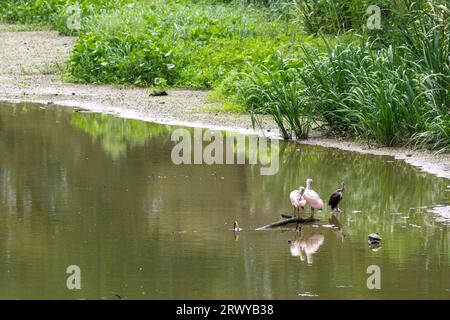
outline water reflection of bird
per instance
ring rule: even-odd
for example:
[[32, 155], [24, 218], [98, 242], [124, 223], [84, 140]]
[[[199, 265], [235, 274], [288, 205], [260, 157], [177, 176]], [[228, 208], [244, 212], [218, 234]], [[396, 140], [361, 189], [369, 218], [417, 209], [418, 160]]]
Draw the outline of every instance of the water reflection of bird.
[[339, 220], [337, 216], [337, 214], [331, 214], [331, 216], [329, 219], [329, 224], [333, 226], [331, 229], [337, 236], [337, 237], [343, 241], [345, 239], [346, 235], [344, 232], [343, 226], [341, 222]]
[[313, 264], [313, 256], [319, 249], [324, 242], [324, 236], [321, 234], [314, 234], [308, 238], [302, 237], [293, 241], [287, 241], [291, 244], [290, 251], [292, 256], [299, 257], [302, 262], [306, 259], [303, 255], [303, 251], [305, 253], [307, 262], [309, 265]]
[[342, 183], [340, 188], [338, 189], [333, 193], [330, 196], [328, 204], [331, 208], [333, 212], [340, 212], [340, 210], [338, 207], [339, 202], [341, 201], [343, 197], [343, 193], [345, 189], [344, 183]]
[[322, 200], [317, 193], [313, 190], [312, 189], [312, 179], [307, 179], [306, 182], [306, 188], [303, 194], [303, 197], [311, 208], [311, 218], [314, 218], [314, 210], [322, 210], [323, 208], [323, 202]]
[[302, 186], [297, 190], [292, 191], [290, 194], [290, 201], [292, 205], [294, 212], [295, 215], [296, 213], [298, 218], [299, 217], [300, 211], [301, 208], [303, 211], [306, 204], [306, 200], [303, 198], [303, 194], [305, 190], [306, 189]]

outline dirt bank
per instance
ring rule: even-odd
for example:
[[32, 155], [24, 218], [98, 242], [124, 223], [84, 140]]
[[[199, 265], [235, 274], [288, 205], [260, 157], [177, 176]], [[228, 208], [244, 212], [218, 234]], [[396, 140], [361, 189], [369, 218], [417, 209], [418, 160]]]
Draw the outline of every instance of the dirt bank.
[[[127, 88], [105, 85], [86, 85], [65, 83], [61, 81], [61, 73], [68, 58], [75, 39], [71, 37], [63, 37], [49, 31], [20, 31], [28, 28], [12, 27], [0, 24], [0, 101], [50, 103], [82, 108], [94, 111], [111, 113], [124, 117], [169, 124], [174, 124], [228, 130], [251, 134], [256, 133], [251, 128], [251, 121], [247, 115], [228, 114], [214, 111], [215, 105], [207, 101], [207, 91], [181, 90], [172, 90], [166, 97], [151, 97], [144, 88]], [[365, 153], [394, 156], [433, 174], [450, 179], [450, 154], [436, 155], [432, 152], [411, 150], [404, 148], [370, 148], [354, 142], [331, 139], [316, 135], [303, 143], [337, 148]], [[265, 135], [273, 137], [279, 133], [274, 123], [268, 119], [264, 122]]]

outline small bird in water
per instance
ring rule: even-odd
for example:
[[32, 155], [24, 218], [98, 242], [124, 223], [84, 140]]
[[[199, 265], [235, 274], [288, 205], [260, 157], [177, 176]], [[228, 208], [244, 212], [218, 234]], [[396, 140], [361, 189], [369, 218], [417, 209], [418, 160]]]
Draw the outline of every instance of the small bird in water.
[[309, 218], [314, 218], [314, 210], [322, 210], [323, 208], [323, 202], [319, 195], [313, 190], [312, 189], [312, 184], [313, 180], [311, 179], [307, 179], [306, 182], [306, 188], [303, 194], [303, 198], [304, 198], [311, 208], [311, 217]]
[[382, 239], [378, 233], [371, 233], [368, 237], [368, 241], [369, 245], [379, 245]]
[[295, 190], [290, 193], [290, 201], [293, 208], [295, 214], [299, 217], [300, 211], [301, 208], [303, 211], [306, 204], [306, 200], [303, 198], [303, 194], [305, 190], [305, 189], [302, 185], [298, 190]]
[[238, 232], [242, 231], [242, 230], [239, 226], [237, 221], [234, 221], [233, 231]]
[[331, 208], [333, 213], [337, 213], [341, 211], [338, 207], [338, 205], [343, 198], [343, 193], [345, 189], [345, 187], [344, 183], [342, 183], [340, 188], [338, 189], [333, 193], [330, 196], [328, 204]]

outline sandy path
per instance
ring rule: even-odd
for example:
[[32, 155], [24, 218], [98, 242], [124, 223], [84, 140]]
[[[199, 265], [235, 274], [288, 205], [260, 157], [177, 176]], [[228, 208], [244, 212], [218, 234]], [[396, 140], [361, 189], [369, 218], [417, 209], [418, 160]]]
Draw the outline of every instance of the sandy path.
[[151, 97], [145, 89], [139, 88], [128, 88], [106, 85], [89, 85], [65, 83], [61, 81], [61, 70], [64, 66], [64, 62], [68, 60], [75, 38], [59, 36], [56, 32], [42, 31], [9, 32], [8, 27], [0, 24], [0, 100], [15, 101], [50, 103], [82, 107], [91, 110], [110, 112], [130, 117], [137, 117], [148, 120], [167, 123], [193, 124], [197, 126], [218, 126], [231, 129], [243, 128], [251, 128], [251, 123], [249, 117], [245, 115], [231, 115], [215, 112], [203, 112], [209, 108], [213, 109], [214, 105], [206, 101], [207, 92], [199, 90], [171, 90], [168, 96], [162, 97]]
[[[86, 85], [65, 83], [61, 81], [61, 70], [68, 58], [75, 39], [71, 37], [61, 37], [56, 32], [44, 31], [12, 31], [10, 26], [0, 24], [0, 101], [51, 103], [83, 108], [94, 111], [113, 113], [120, 116], [162, 123], [204, 127], [249, 133], [256, 133], [251, 128], [249, 116], [204, 111], [214, 109], [214, 105], [207, 101], [207, 91], [181, 90], [171, 90], [166, 97], [150, 97], [146, 90], [141, 88], [123, 88], [106, 85]], [[339, 148], [346, 150], [383, 155], [392, 155], [435, 175], [450, 179], [450, 154], [435, 155], [431, 152], [411, 150], [404, 148], [380, 148], [370, 149], [358, 143], [350, 141], [342, 141], [316, 136], [303, 143]], [[274, 123], [269, 120], [263, 125], [267, 136], [275, 136], [279, 133]]]

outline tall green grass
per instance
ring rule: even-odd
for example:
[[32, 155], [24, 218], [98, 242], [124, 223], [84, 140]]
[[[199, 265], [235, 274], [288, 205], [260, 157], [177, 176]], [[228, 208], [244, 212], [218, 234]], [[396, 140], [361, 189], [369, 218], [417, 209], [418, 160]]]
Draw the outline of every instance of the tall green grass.
[[[268, 66], [264, 64], [253, 66], [252, 71], [241, 76], [238, 81], [243, 88], [237, 92], [249, 112], [258, 111], [271, 114], [285, 137], [289, 138], [289, 130], [303, 132], [303, 124], [296, 124], [297, 119], [305, 119], [305, 115], [320, 125], [325, 125], [329, 134], [351, 136], [387, 146], [411, 144], [439, 150], [449, 150], [450, 146], [450, 68], [449, 48], [450, 44], [449, 17], [449, 9], [445, 5], [432, 3], [425, 1], [412, 2], [405, 0], [401, 11], [403, 23], [384, 40], [362, 37], [359, 42], [339, 40], [335, 45], [327, 44], [326, 54], [305, 47], [297, 69], [278, 68], [270, 73], [276, 74], [276, 82], [268, 72]], [[296, 93], [287, 100], [282, 101], [286, 96], [283, 92], [292, 90], [295, 82]], [[306, 110], [306, 114], [301, 112], [296, 113], [290, 112], [291, 105], [297, 105], [300, 110]], [[254, 80], [249, 84], [246, 78], [257, 79], [259, 84], [256, 89]], [[272, 106], [276, 97], [278, 102], [275, 107], [267, 108], [262, 106]], [[384, 42], [388, 45], [380, 46]]]
[[80, 17], [83, 22], [86, 18], [97, 14], [101, 14], [105, 12], [134, 2], [134, 0], [117, 0], [113, 1], [105, 0], [2, 0], [0, 3], [0, 21], [11, 23], [42, 24], [47, 25], [57, 30], [62, 34], [69, 35], [74, 35], [78, 34], [80, 30], [74, 30], [67, 25], [68, 18], [74, 14], [73, 8], [76, 4], [80, 10]]
[[266, 114], [272, 115], [282, 134], [283, 138], [289, 139], [294, 136], [299, 139], [306, 138], [308, 135], [312, 125], [311, 110], [305, 102], [304, 97], [300, 95], [300, 83], [295, 71], [298, 65], [296, 60], [285, 59], [279, 51], [273, 58], [274, 64], [272, 64], [270, 69], [263, 65], [254, 66], [250, 73], [244, 74], [248, 85], [241, 87], [242, 93], [247, 99], [246, 104], [247, 108], [251, 115], [253, 124], [261, 124], [261, 115]]

